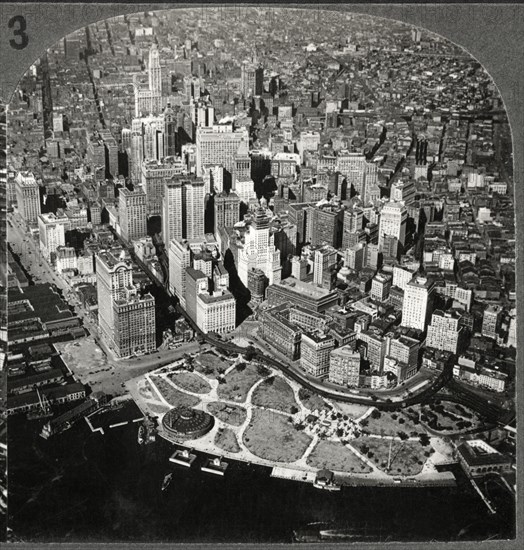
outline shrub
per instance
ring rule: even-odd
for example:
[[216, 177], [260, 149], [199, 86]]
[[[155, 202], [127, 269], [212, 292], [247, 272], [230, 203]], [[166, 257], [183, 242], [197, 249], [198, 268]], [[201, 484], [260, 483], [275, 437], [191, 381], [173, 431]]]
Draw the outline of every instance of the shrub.
[[377, 419], [381, 417], [381, 414], [379, 410], [378, 409], [374, 409], [371, 414], [370, 416], [374, 419]]
[[297, 408], [294, 404], [293, 406], [291, 406], [290, 410], [291, 414], [295, 414], [299, 411], [298, 406]]

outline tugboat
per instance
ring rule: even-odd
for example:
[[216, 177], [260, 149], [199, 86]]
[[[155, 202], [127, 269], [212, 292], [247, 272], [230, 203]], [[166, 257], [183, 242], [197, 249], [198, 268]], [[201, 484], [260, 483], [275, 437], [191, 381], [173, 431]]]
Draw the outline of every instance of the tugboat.
[[137, 440], [139, 445], [143, 445], [145, 441], [145, 434], [146, 430], [144, 426], [142, 425], [140, 425], [138, 429], [138, 435]]
[[166, 474], [163, 480], [162, 486], [161, 487], [161, 491], [165, 491], [168, 487], [171, 482], [173, 474], [171, 473], [167, 473], [169, 474]]

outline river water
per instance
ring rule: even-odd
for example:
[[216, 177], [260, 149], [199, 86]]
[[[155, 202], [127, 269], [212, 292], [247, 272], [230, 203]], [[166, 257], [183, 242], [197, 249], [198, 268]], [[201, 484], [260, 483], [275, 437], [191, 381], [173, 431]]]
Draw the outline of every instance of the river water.
[[[167, 460], [174, 448], [162, 440], [147, 446], [137, 445], [137, 425], [112, 429], [105, 435], [91, 433], [83, 421], [68, 431], [46, 441], [38, 436], [40, 423], [17, 418], [9, 420], [9, 524], [15, 535], [25, 541], [52, 542], [95, 541], [186, 542], [291, 542], [295, 531], [317, 522], [329, 523], [329, 527], [354, 540], [463, 540], [514, 537], [514, 513], [512, 500], [494, 485], [489, 487], [491, 497], [499, 507], [499, 514], [491, 517], [477, 495], [454, 488], [344, 488], [339, 492], [323, 492], [303, 483], [271, 478], [266, 468], [232, 464], [223, 478], [201, 472], [197, 463], [190, 469], [171, 465]], [[173, 479], [165, 492], [160, 491], [164, 475], [173, 470]], [[347, 537], [336, 539], [347, 542]]]

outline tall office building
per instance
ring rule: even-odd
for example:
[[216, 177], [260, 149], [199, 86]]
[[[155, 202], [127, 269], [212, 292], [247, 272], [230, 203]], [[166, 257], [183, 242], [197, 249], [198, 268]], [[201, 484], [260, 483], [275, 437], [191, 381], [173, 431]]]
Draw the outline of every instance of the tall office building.
[[459, 350], [464, 332], [464, 328], [461, 324], [461, 315], [454, 311], [444, 312], [440, 310], [436, 310], [432, 315], [431, 323], [428, 327], [427, 331], [426, 346], [456, 354]]
[[361, 358], [360, 353], [353, 350], [353, 346], [349, 344], [333, 350], [330, 355], [329, 360], [329, 381], [338, 384], [350, 387], [359, 387], [359, 379]]
[[343, 225], [342, 248], [346, 249], [355, 244], [353, 236], [362, 230], [363, 226], [363, 209], [356, 207], [352, 207], [352, 208], [344, 211], [343, 216]]
[[308, 375], [320, 378], [324, 378], [329, 375], [330, 355], [335, 346], [335, 341], [333, 337], [319, 330], [315, 331], [307, 332], [302, 335], [301, 346], [301, 351], [300, 366]]
[[205, 195], [203, 179], [190, 175], [177, 175], [165, 184], [163, 202], [163, 238], [166, 248], [172, 239], [195, 239], [204, 235], [204, 222], [205, 208], [204, 199]]
[[235, 193], [231, 193], [228, 195], [224, 193], [220, 193], [214, 197], [214, 228], [215, 238], [218, 234], [219, 229], [226, 227], [232, 227], [239, 221], [240, 213], [240, 198]]
[[96, 269], [98, 304], [98, 319], [99, 331], [102, 341], [120, 357], [125, 357], [134, 354], [148, 353], [155, 349], [155, 300], [150, 294], [140, 297], [132, 279], [132, 266], [130, 261], [125, 259], [124, 250], [117, 256], [118, 252], [108, 251], [102, 251], [96, 257]]
[[171, 162], [161, 162], [157, 160], [150, 160], [142, 163], [141, 172], [141, 184], [147, 195], [147, 212], [148, 216], [155, 216], [162, 215], [162, 201], [165, 185], [173, 176], [183, 174], [184, 172], [184, 166], [181, 160], [179, 159]]
[[147, 89], [143, 87], [137, 78], [134, 78], [135, 115], [137, 116], [152, 114], [159, 114], [162, 110], [162, 95], [161, 84], [162, 80], [159, 53], [157, 45], [153, 44], [149, 52], [148, 75], [148, 84]]
[[126, 188], [122, 188], [119, 192], [119, 221], [121, 236], [125, 242], [130, 242], [134, 240], [147, 236], [147, 197], [143, 189], [139, 188], [138, 190], [132, 191]]
[[56, 252], [57, 248], [65, 245], [65, 232], [70, 224], [69, 219], [65, 216], [59, 217], [52, 213], [46, 213], [38, 215], [39, 240], [41, 252], [50, 261]]
[[34, 176], [31, 172], [19, 172], [15, 179], [15, 190], [19, 214], [27, 224], [36, 224], [41, 211], [40, 200], [39, 187]]
[[205, 127], [197, 128], [196, 135], [196, 172], [198, 176], [202, 175], [204, 165], [217, 165], [221, 164], [231, 173], [233, 169], [235, 157], [242, 157], [248, 155], [249, 141], [249, 136], [247, 128], [234, 129], [232, 124], [223, 124], [210, 127]]
[[[382, 252], [386, 235], [390, 237], [388, 251], [391, 255], [392, 251], [397, 255], [403, 253], [403, 249], [405, 242], [407, 218], [407, 212], [406, 208], [402, 203], [394, 202], [388, 202], [383, 207], [380, 213], [379, 236], [378, 245]], [[390, 243], [392, 239], [396, 247]]]
[[337, 263], [337, 252], [332, 246], [324, 246], [314, 251], [314, 260], [313, 283], [324, 287], [324, 282], [327, 275]]
[[248, 283], [248, 273], [251, 269], [256, 268], [262, 270], [268, 279], [270, 285], [279, 283], [281, 279], [280, 251], [275, 248], [274, 241], [274, 236], [271, 234], [269, 226], [269, 218], [264, 208], [260, 206], [256, 209], [253, 221], [248, 227], [244, 237], [244, 245], [241, 251], [239, 249], [237, 268], [239, 277], [243, 284], [247, 287]]
[[333, 205], [326, 205], [321, 207], [311, 206], [305, 208], [306, 214], [306, 239], [312, 246], [329, 245], [338, 248], [341, 244], [342, 237], [343, 213], [339, 206]]
[[246, 98], [253, 96], [260, 96], [264, 91], [263, 85], [264, 79], [264, 70], [262, 67], [258, 67], [251, 63], [244, 62], [241, 67], [241, 93]]
[[502, 307], [498, 305], [488, 305], [484, 311], [483, 317], [482, 330], [482, 336], [489, 338], [497, 339], [498, 335], [498, 331], [500, 327], [501, 316], [502, 312]]
[[425, 330], [432, 312], [435, 287], [434, 282], [425, 277], [416, 277], [406, 285], [404, 295], [401, 324], [406, 327], [410, 327], [421, 331]]

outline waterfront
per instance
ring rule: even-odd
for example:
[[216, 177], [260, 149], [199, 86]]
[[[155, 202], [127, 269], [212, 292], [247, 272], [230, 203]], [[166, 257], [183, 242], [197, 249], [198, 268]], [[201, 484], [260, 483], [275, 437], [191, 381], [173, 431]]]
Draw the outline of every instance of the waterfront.
[[[136, 440], [137, 426], [113, 429], [105, 436], [91, 433], [83, 421], [67, 432], [47, 441], [37, 436], [39, 423], [29, 423], [18, 417], [10, 420], [10, 525], [15, 535], [25, 541], [44, 542], [57, 541], [240, 542], [292, 542], [293, 531], [316, 522], [330, 522], [330, 527], [377, 540], [477, 540], [490, 537], [509, 538], [513, 535], [514, 518], [509, 496], [490, 485], [491, 496], [498, 504], [499, 513], [491, 517], [478, 496], [452, 488], [383, 488], [365, 487], [345, 488], [338, 493], [320, 491], [307, 484], [269, 477], [270, 469], [232, 463], [224, 479], [200, 471], [202, 456], [191, 469], [172, 467], [167, 461], [174, 448], [160, 439], [153, 445], [140, 447]], [[168, 471], [174, 472], [172, 481], [165, 493], [161, 491], [162, 480]]]

